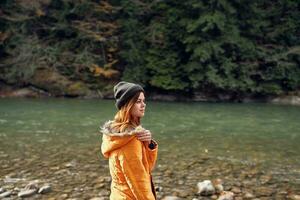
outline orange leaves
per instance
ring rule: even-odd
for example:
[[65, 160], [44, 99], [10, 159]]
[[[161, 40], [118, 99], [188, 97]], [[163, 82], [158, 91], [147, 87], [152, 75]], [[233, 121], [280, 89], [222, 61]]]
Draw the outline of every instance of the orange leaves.
[[45, 16], [45, 12], [42, 10], [38, 8], [39, 9], [35, 10], [35, 12], [38, 17]]
[[[112, 65], [112, 63], [107, 63], [109, 64], [106, 64], [104, 68], [99, 66], [95, 64], [92, 64], [90, 67], [90, 71], [95, 75], [93, 76], [99, 77], [97, 76], [102, 76], [106, 78], [114, 78], [118, 76], [119, 76], [119, 72], [117, 70], [111, 69], [107, 69], [107, 67], [111, 67]], [[117, 62], [116, 60], [115, 62]]]
[[105, 1], [101, 1], [99, 5], [95, 4], [94, 9], [99, 12], [102, 13], [111, 13], [113, 10], [114, 9], [109, 3]]

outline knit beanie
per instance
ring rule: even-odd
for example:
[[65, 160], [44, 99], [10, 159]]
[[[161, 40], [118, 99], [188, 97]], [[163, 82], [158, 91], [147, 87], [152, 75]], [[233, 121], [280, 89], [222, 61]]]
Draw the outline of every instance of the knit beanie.
[[115, 85], [114, 88], [114, 97], [116, 100], [116, 104], [115, 102], [116, 107], [120, 110], [122, 106], [124, 106], [136, 93], [140, 92], [144, 92], [144, 90], [140, 85], [133, 83], [122, 81]]

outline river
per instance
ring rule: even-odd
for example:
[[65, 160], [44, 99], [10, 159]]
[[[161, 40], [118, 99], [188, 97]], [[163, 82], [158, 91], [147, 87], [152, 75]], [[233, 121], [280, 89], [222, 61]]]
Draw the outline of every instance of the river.
[[[256, 197], [284, 199], [288, 194], [300, 194], [300, 107], [259, 103], [237, 104], [231, 103], [161, 102], [149, 101], [142, 123], [145, 128], [151, 130], [153, 137], [159, 144], [158, 159], [153, 174], [154, 182], [159, 191], [157, 196], [175, 195], [187, 199], [197, 198], [196, 183], [207, 179], [212, 180], [221, 179], [225, 190], [231, 190], [241, 197], [248, 192]], [[50, 184], [53, 191], [46, 194], [36, 194], [30, 198], [37, 199], [89, 199], [95, 197], [108, 198], [110, 177], [107, 162], [100, 153], [101, 137], [99, 126], [114, 116], [116, 110], [113, 100], [54, 99], [56, 98], [36, 99], [23, 99], [7, 98], [0, 100], [0, 188], [12, 191], [11, 197], [16, 197], [18, 191], [31, 181], [37, 180], [39, 185]]]

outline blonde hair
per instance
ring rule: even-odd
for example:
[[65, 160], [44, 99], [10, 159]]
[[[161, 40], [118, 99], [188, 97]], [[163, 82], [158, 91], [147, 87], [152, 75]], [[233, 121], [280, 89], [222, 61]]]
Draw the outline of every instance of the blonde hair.
[[131, 128], [134, 128], [140, 125], [140, 118], [134, 118], [131, 113], [131, 111], [134, 105], [138, 99], [140, 92], [139, 92], [136, 94], [123, 106], [121, 108], [116, 114], [114, 117], [114, 122], [112, 126], [112, 128], [119, 131], [119, 132], [123, 132]]

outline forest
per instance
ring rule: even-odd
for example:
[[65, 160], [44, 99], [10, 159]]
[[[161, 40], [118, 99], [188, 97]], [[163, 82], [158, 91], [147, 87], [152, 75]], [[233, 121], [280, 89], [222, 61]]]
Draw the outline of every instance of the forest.
[[111, 96], [113, 85], [120, 80], [132, 81], [141, 84], [149, 93], [170, 94], [192, 97], [197, 93], [218, 98], [220, 94], [226, 94], [229, 100], [241, 99], [248, 97], [280, 96], [290, 94], [299, 94], [300, 78], [300, 2], [296, 0], [277, 0], [273, 1], [259, 0], [206, 0], [202, 1], [192, 0], [179, 1], [163, 0], [84, 0], [3, 0], [0, 4], [0, 84], [17, 88], [28, 87], [56, 96], [64, 96], [75, 97], [95, 94], [102, 97]]

